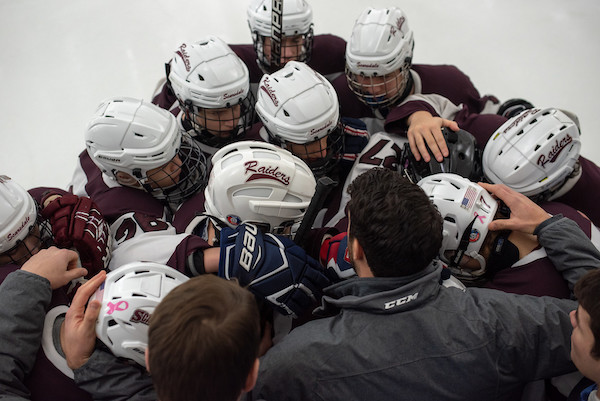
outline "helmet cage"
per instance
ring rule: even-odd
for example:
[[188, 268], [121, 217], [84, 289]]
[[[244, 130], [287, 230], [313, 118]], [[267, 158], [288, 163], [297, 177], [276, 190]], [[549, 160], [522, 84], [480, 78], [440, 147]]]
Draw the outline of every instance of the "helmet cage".
[[[283, 138], [272, 133], [267, 128], [267, 131], [272, 142], [289, 151], [304, 161], [310, 168], [315, 176], [318, 178], [326, 175], [334, 169], [341, 159], [344, 145], [344, 136], [341, 122], [338, 122], [335, 128], [324, 137], [305, 143], [296, 143], [284, 140]], [[323, 142], [326, 137], [326, 143]]]
[[[181, 163], [175, 170], [169, 172], [165, 170], [165, 166], [145, 177], [136, 177], [145, 190], [150, 193], [156, 198], [160, 200], [164, 200], [172, 204], [179, 204], [184, 200], [193, 195], [204, 187], [207, 181], [207, 163], [206, 158], [199, 145], [186, 132], [182, 136], [181, 145], [177, 152]], [[162, 179], [156, 182], [155, 177], [160, 174]], [[165, 185], [165, 181], [170, 182], [170, 184]]]
[[272, 23], [274, 11], [272, 0], [253, 0], [247, 8], [247, 18], [253, 41], [253, 45], [257, 56], [257, 62], [262, 71], [269, 74], [281, 68], [289, 61], [294, 60], [304, 62], [309, 62], [311, 57], [314, 33], [313, 32], [313, 16], [311, 7], [305, 0], [281, 0], [275, 5], [276, 9], [281, 6], [279, 15], [281, 40], [280, 45], [280, 63], [273, 63], [271, 59], [273, 40], [272, 36], [275, 30]]
[[399, 69], [387, 74], [379, 75], [375, 73], [366, 76], [364, 72], [359, 73], [355, 73], [351, 71], [347, 63], [345, 69], [348, 85], [351, 90], [358, 98], [363, 103], [372, 108], [383, 108], [390, 107], [407, 97], [412, 87], [412, 76], [410, 72], [411, 61], [407, 60]]
[[190, 99], [180, 102], [181, 107], [184, 112], [187, 119], [197, 135], [196, 139], [207, 146], [214, 147], [221, 147], [227, 144], [243, 138], [246, 134], [255, 119], [255, 98], [252, 92], [248, 91], [247, 95], [233, 104], [228, 104], [223, 108], [214, 109], [195, 106]]
[[256, 53], [259, 66], [263, 72], [269, 74], [278, 70], [290, 61], [297, 61], [307, 63], [311, 60], [313, 42], [314, 38], [312, 23], [307, 32], [288, 35], [282, 35], [280, 50], [280, 64], [277, 65], [271, 61], [271, 57], [272, 39], [270, 35], [264, 36], [256, 31], [252, 32], [253, 44]]

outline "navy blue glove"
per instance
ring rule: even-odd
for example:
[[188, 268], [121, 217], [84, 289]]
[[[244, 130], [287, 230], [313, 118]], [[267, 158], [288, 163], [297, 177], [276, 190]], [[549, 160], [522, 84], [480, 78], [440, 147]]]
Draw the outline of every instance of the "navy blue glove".
[[308, 255], [303, 249], [287, 238], [270, 234], [263, 234], [255, 225], [244, 223], [235, 230], [225, 227], [221, 232], [221, 239], [219, 269], [219, 276], [228, 279], [237, 278], [241, 286], [246, 287], [257, 296], [270, 302], [278, 310], [284, 314], [296, 317], [301, 315], [321, 297], [323, 288], [331, 284], [330, 280], [325, 276], [319, 263]]

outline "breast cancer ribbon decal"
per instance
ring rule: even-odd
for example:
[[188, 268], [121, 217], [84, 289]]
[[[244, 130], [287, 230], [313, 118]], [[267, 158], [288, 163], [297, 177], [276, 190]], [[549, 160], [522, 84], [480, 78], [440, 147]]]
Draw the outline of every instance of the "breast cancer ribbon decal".
[[107, 314], [110, 315], [116, 311], [123, 311], [127, 309], [129, 305], [128, 305], [127, 301], [122, 300], [115, 304], [111, 303], [113, 302], [108, 302], [107, 305], [108, 309]]

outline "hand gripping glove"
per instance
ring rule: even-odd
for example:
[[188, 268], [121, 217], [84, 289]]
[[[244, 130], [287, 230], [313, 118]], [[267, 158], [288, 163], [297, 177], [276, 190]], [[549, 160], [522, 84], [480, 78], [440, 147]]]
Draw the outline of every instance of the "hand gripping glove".
[[88, 270], [87, 278], [94, 275], [99, 271], [106, 268], [110, 259], [110, 245], [111, 239], [109, 227], [93, 201], [89, 198], [67, 194], [53, 200], [41, 210], [42, 217], [50, 221], [55, 244], [63, 248], [74, 248], [79, 254], [82, 266]]
[[268, 301], [278, 310], [284, 314], [298, 317], [308, 310], [321, 297], [323, 288], [331, 284], [330, 280], [324, 275], [318, 262], [306, 254], [304, 250], [288, 238], [271, 234], [262, 234], [256, 226], [247, 223], [241, 225], [235, 230], [228, 228], [223, 228], [221, 232], [221, 240], [219, 270], [219, 276], [228, 279], [237, 278], [241, 286], [246, 287], [257, 296]]

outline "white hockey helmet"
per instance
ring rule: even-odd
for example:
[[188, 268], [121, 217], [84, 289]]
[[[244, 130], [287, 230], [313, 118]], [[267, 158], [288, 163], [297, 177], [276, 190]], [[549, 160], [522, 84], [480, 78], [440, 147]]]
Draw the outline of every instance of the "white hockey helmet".
[[[486, 261], [479, 253], [487, 235], [489, 224], [495, 217], [499, 204], [487, 191], [477, 184], [456, 174], [444, 173], [439, 173], [423, 178], [418, 184], [437, 208], [443, 219], [443, 235], [442, 246], [439, 253], [440, 259], [449, 264], [449, 267], [456, 276], [463, 280], [475, 280], [483, 275], [486, 270]], [[479, 262], [480, 268], [476, 270], [463, 269], [458, 265], [463, 255], [473, 258]], [[450, 260], [446, 251], [456, 251]]]
[[310, 169], [304, 162], [287, 151], [269, 143], [254, 141], [240, 141], [228, 145], [219, 150], [212, 158], [212, 167], [208, 183], [205, 189], [205, 212], [233, 229], [243, 222], [249, 222], [261, 227], [267, 232], [278, 234], [286, 234], [286, 229], [301, 221], [315, 191], [316, 181]]
[[[254, 100], [250, 87], [248, 68], [224, 41], [215, 36], [210, 36], [193, 43], [184, 43], [179, 46], [170, 62], [166, 65], [168, 82], [200, 141], [210, 146], [221, 145], [231, 141], [244, 134], [247, 127], [251, 125], [254, 114]], [[207, 113], [211, 109], [219, 109], [219, 113]]]
[[0, 254], [7, 252], [14, 248], [27, 237], [37, 222], [37, 204], [28, 192], [10, 178], [4, 175], [0, 175]]
[[501, 183], [537, 201], [546, 200], [561, 187], [576, 169], [580, 152], [580, 134], [575, 122], [560, 110], [553, 108], [535, 108], [526, 110], [508, 120], [490, 137], [483, 151], [483, 170], [486, 178], [493, 183]]
[[413, 32], [409, 27], [405, 13], [401, 9], [394, 7], [382, 9], [367, 8], [363, 11], [356, 21], [349, 41], [346, 48], [346, 74], [349, 87], [363, 103], [376, 108], [389, 106], [404, 99], [409, 93], [412, 86], [412, 77], [410, 73], [414, 45]]
[[265, 74], [259, 84], [256, 107], [257, 113], [273, 142], [290, 151], [292, 145], [308, 145], [327, 137], [326, 143], [321, 146], [302, 147], [294, 146], [294, 153], [306, 161], [316, 176], [324, 175], [340, 161], [343, 144], [343, 137], [340, 124], [339, 104], [337, 94], [331, 83], [321, 75], [305, 64], [297, 61], [290, 61], [285, 67], [271, 74]]
[[[128, 174], [135, 179], [140, 186], [157, 198], [177, 203], [192, 195], [202, 188], [206, 181], [206, 159], [199, 147], [187, 134], [181, 134], [175, 117], [171, 113], [151, 103], [127, 97], [110, 98], [100, 104], [85, 133], [86, 147], [91, 159], [108, 177], [116, 180], [116, 174], [120, 171]], [[156, 185], [148, 171], [156, 169], [166, 165], [176, 157], [180, 157], [181, 165], [171, 174], [173, 175], [166, 185]]]
[[[263, 72], [269, 73], [281, 68], [286, 61], [294, 60], [305, 62], [310, 61], [313, 38], [313, 15], [311, 6], [304, 0], [275, 0], [276, 6], [275, 11], [282, 11], [281, 15], [280, 26], [274, 29], [280, 28], [282, 37], [280, 65], [271, 61], [271, 44], [265, 47], [265, 38], [272, 42], [273, 25], [273, 0], [251, 0], [250, 4], [247, 9], [247, 17], [257, 57], [257, 61]], [[295, 37], [295, 40], [285, 39]]]
[[187, 276], [168, 266], [152, 262], [133, 262], [124, 265], [108, 273], [105, 281], [97, 291], [92, 299], [101, 301], [102, 305], [96, 325], [96, 333], [98, 338], [117, 356], [131, 359], [145, 367], [145, 353], [148, 341], [148, 328], [149, 320], [156, 307], [172, 289], [188, 280]]

